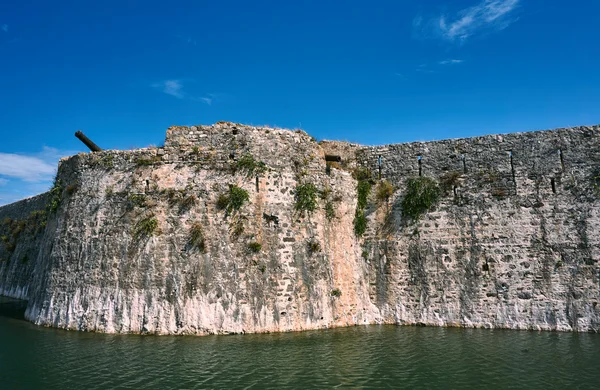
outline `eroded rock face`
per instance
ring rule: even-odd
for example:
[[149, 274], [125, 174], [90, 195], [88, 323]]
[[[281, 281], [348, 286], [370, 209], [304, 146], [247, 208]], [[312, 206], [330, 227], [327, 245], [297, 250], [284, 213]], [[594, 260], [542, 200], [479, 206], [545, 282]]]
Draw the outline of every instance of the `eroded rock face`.
[[[372, 147], [336, 142], [317, 143], [303, 132], [220, 123], [212, 126], [170, 127], [164, 148], [81, 154], [61, 161], [59, 203], [52, 212], [46, 207], [54, 194], [0, 208], [0, 220], [23, 221], [35, 210], [48, 210], [43, 222], [27, 222], [9, 248], [0, 246], [0, 276], [0, 294], [29, 298], [26, 317], [36, 324], [81, 330], [130, 333], [195, 334], [286, 331], [374, 323], [386, 323], [586, 331], [600, 330], [600, 215], [600, 130], [596, 127]], [[420, 175], [435, 178], [444, 192], [435, 206], [415, 221], [403, 215], [401, 206], [408, 178]], [[353, 232], [357, 202], [357, 182], [350, 172], [357, 167], [369, 168], [373, 185], [384, 179], [395, 187], [391, 197], [383, 199], [371, 190], [365, 210], [367, 230], [359, 239]], [[315, 186], [316, 208], [311, 212], [297, 210], [297, 187], [311, 184]], [[226, 203], [232, 187], [246, 191], [249, 197], [238, 209]], [[325, 156], [340, 156], [342, 161], [326, 167]], [[16, 224], [0, 226], [0, 234], [12, 233]], [[26, 263], [16, 260], [28, 253]]]

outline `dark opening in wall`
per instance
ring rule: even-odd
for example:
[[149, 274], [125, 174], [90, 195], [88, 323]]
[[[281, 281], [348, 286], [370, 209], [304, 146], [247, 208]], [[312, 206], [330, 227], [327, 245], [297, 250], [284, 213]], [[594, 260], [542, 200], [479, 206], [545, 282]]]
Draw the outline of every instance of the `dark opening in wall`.
[[325, 155], [325, 161], [332, 162], [341, 162], [341, 156], [335, 155]]
[[233, 135], [237, 135], [239, 132], [239, 130], [237, 129], [233, 129], [232, 133]]
[[235, 157], [234, 153], [230, 153], [229, 155], [229, 159], [234, 159]]
[[550, 183], [551, 181], [551, 185], [552, 191], [555, 195], [556, 193], [555, 179], [551, 177]]
[[256, 176], [255, 182], [256, 190], [257, 194], [259, 191], [259, 176]]
[[422, 176], [422, 156], [420, 155], [418, 155], [418, 164], [419, 176]]
[[378, 178], [381, 179], [382, 175], [382, 157], [380, 154], [378, 157]]
[[467, 173], [466, 158], [464, 154], [462, 154], [461, 157], [463, 168], [463, 173]]
[[149, 187], [149, 180], [145, 180], [146, 184], [146, 188], [148, 191]]

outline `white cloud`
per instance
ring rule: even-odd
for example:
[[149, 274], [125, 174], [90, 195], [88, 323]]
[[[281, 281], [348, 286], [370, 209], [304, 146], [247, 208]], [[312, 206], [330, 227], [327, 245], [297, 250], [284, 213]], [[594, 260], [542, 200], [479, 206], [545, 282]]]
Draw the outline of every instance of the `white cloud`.
[[186, 96], [183, 91], [183, 83], [179, 80], [165, 80], [165, 81], [158, 83], [153, 84], [152, 87], [156, 88], [160, 90], [166, 94], [173, 96], [177, 98], [182, 99]]
[[2, 24], [0, 28], [3, 32], [7, 33], [9, 29], [9, 26], [6, 24]]
[[464, 62], [464, 60], [456, 59], [449, 59], [447, 60], [439, 61], [438, 63], [441, 65], [446, 65], [459, 64]]
[[0, 153], [0, 175], [17, 178], [29, 182], [34, 182], [46, 180], [54, 175], [56, 169], [55, 166], [39, 158], [16, 154]]
[[202, 102], [203, 102], [207, 104], [210, 106], [212, 103], [212, 98], [200, 97], [202, 98], [198, 99], [199, 100]]
[[167, 80], [157, 83], [151, 85], [152, 87], [157, 89], [168, 95], [173, 96], [179, 99], [189, 99], [189, 100], [201, 102], [210, 106], [213, 102], [218, 100], [221, 94], [202, 94], [205, 96], [200, 96], [195, 94], [191, 94], [184, 91], [184, 85], [182, 80], [174, 80]]
[[78, 153], [77, 151], [61, 150], [55, 148], [44, 146], [41, 152], [32, 155], [13, 153], [0, 153], [0, 186], [2, 186], [2, 191], [0, 191], [0, 205], [9, 203], [32, 196], [47, 191], [50, 187], [53, 181], [60, 158]]
[[463, 42], [468, 38], [489, 29], [502, 30], [518, 19], [509, 19], [508, 15], [518, 7], [520, 0], [482, 0], [479, 4], [463, 9], [452, 15], [441, 15], [425, 21], [423, 17], [419, 15], [413, 21], [413, 32], [417, 32], [421, 35], [429, 36], [432, 32], [434, 37], [440, 37], [447, 40]]

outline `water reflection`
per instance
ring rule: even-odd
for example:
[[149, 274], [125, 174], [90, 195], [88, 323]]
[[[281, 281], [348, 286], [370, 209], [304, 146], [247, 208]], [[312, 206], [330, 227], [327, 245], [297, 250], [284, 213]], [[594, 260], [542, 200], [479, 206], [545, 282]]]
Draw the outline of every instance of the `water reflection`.
[[38, 327], [21, 320], [15, 307], [0, 301], [0, 382], [3, 388], [138, 388], [315, 388], [349, 387], [354, 388], [558, 388], [595, 388], [599, 384], [600, 334], [585, 334], [382, 326], [359, 327], [298, 333], [202, 337], [113, 335], [73, 332]]

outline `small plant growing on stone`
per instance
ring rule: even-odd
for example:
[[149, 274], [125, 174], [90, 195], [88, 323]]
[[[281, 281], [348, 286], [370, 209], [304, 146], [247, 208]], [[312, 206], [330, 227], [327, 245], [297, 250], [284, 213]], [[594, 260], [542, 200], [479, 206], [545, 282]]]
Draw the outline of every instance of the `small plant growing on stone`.
[[147, 207], [147, 198], [145, 194], [130, 194], [127, 199], [128, 201], [128, 208], [132, 210], [134, 206], [141, 207]]
[[371, 184], [367, 181], [359, 181], [357, 187], [357, 208], [361, 209], [365, 209], [367, 205], [368, 201], [368, 197], [371, 191]]
[[250, 252], [255, 253], [261, 252], [262, 246], [259, 242], [253, 241], [255, 242], [249, 242], [247, 246]]
[[75, 182], [66, 186], [66, 190], [67, 194], [71, 195], [75, 192], [76, 192], [79, 186], [77, 182]]
[[365, 215], [364, 210], [357, 209], [355, 214], [354, 223], [354, 232], [357, 237], [361, 237], [366, 231], [367, 225], [367, 219]]
[[150, 166], [162, 160], [160, 156], [140, 156], [135, 159], [134, 164], [139, 167], [140, 166]]
[[235, 169], [240, 171], [245, 172], [247, 177], [255, 175], [260, 175], [264, 174], [267, 170], [266, 164], [262, 161], [257, 161], [252, 155], [248, 153], [241, 157], [236, 163]]
[[334, 207], [332, 202], [327, 202], [325, 205], [325, 214], [326, 218], [330, 221], [334, 219], [335, 217], [335, 212]]
[[225, 210], [229, 213], [232, 213], [241, 209], [241, 208], [249, 199], [249, 195], [247, 191], [242, 188], [235, 185], [231, 185], [227, 194], [222, 194], [218, 196], [217, 203], [217, 207], [220, 209]]
[[136, 240], [142, 237], [148, 237], [152, 235], [155, 231], [158, 226], [158, 220], [153, 216], [142, 219], [135, 225], [134, 238]]
[[50, 199], [47, 205], [47, 210], [50, 215], [56, 212], [60, 206], [62, 200], [62, 196], [63, 188], [60, 179], [55, 177], [53, 184], [50, 190]]
[[310, 254], [312, 254], [320, 252], [322, 249], [322, 248], [319, 242], [315, 240], [311, 240], [308, 244], [308, 250]]
[[206, 247], [203, 228], [200, 223], [194, 223], [190, 230], [190, 240], [189, 242], [191, 247], [196, 249], [203, 253], [206, 251]]
[[317, 206], [317, 195], [318, 191], [314, 184], [310, 183], [296, 185], [295, 193], [295, 210], [299, 212], [311, 212], [315, 210]]
[[353, 178], [357, 180], [358, 181], [367, 181], [371, 179], [372, 179], [372, 173], [369, 168], [358, 167], [356, 168], [355, 168], [352, 174]]
[[196, 196], [192, 194], [185, 196], [181, 201], [181, 208], [185, 210], [188, 210], [192, 208], [196, 205], [197, 201], [198, 200]]
[[243, 204], [249, 200], [249, 195], [247, 191], [235, 185], [230, 187], [229, 194], [229, 198], [227, 210], [230, 212], [239, 210], [243, 205]]
[[443, 174], [440, 178], [440, 185], [442, 190], [444, 194], [448, 194], [452, 191], [454, 187], [458, 187], [460, 183], [460, 179], [462, 175], [461, 172], [455, 171], [450, 171]]
[[390, 198], [392, 195], [394, 191], [393, 185], [389, 182], [387, 180], [383, 180], [378, 183], [376, 190], [376, 196], [378, 201], [383, 202], [387, 202]]
[[407, 188], [401, 203], [401, 207], [403, 215], [413, 220], [418, 220], [420, 216], [430, 210], [435, 205], [438, 203], [441, 193], [439, 186], [434, 179], [427, 177], [415, 177], [407, 179]]
[[342, 296], [342, 293], [340, 289], [338, 288], [336, 288], [331, 291], [331, 296], [338, 298]]
[[369, 255], [369, 253], [365, 250], [363, 250], [361, 256], [363, 259], [367, 260]]

